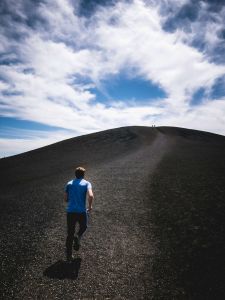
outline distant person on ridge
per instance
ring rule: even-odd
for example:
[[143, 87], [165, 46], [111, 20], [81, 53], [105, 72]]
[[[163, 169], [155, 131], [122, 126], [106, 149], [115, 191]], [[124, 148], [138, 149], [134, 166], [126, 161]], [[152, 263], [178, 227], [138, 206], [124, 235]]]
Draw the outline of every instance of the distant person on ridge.
[[[68, 204], [66, 209], [67, 213], [67, 229], [66, 248], [66, 252], [67, 260], [70, 261], [73, 259], [72, 252], [72, 245], [74, 248], [74, 250], [78, 251], [80, 246], [80, 241], [81, 237], [87, 228], [88, 214], [92, 209], [92, 203], [94, 198], [92, 190], [92, 186], [90, 182], [86, 181], [84, 178], [85, 172], [86, 170], [82, 167], [77, 167], [75, 171], [75, 175], [76, 177], [67, 183], [65, 188], [64, 201]], [[79, 231], [75, 235], [75, 228], [77, 221], [79, 224]], [[88, 194], [88, 209], [86, 209], [86, 197]]]

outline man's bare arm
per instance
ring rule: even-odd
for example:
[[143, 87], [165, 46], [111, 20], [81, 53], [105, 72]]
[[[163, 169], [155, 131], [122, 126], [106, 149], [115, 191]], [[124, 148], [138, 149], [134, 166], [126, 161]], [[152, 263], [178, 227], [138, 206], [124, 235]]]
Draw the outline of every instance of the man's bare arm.
[[91, 211], [92, 209], [92, 205], [94, 197], [92, 189], [88, 189], [87, 194], [88, 192], [88, 210]]

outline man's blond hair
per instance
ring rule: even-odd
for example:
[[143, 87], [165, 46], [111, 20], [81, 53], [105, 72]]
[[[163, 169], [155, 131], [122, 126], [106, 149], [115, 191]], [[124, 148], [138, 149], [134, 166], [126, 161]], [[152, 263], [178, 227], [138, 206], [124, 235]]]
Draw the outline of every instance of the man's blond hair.
[[81, 167], [77, 167], [75, 170], [75, 174], [76, 178], [78, 178], [79, 179], [84, 177], [86, 171], [85, 168]]

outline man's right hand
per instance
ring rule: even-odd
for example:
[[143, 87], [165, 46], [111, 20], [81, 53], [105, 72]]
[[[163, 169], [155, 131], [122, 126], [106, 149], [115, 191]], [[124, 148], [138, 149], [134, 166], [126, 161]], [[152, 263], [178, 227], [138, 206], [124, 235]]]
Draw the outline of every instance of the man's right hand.
[[89, 212], [93, 211], [92, 210], [92, 206], [89, 206], [87, 210]]

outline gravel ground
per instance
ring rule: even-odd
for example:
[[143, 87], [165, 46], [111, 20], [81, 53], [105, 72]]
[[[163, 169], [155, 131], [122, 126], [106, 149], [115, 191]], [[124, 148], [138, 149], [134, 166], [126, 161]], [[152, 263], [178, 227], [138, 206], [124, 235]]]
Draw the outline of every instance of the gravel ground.
[[[0, 223], [1, 237], [0, 253], [1, 265], [1, 287], [0, 294], [2, 299], [225, 299], [225, 292], [223, 282], [225, 277], [224, 244], [225, 184], [224, 180], [225, 162], [225, 137], [191, 130], [172, 128], [125, 127], [67, 140], [53, 145], [12, 157], [0, 160], [1, 174], [1, 199], [0, 203], [1, 215]], [[62, 200], [64, 184], [73, 177], [73, 168], [77, 165], [84, 165], [87, 169], [87, 179], [93, 183], [95, 196], [94, 209], [90, 216], [89, 227], [83, 238], [81, 248], [72, 264], [66, 263], [64, 254], [66, 230], [65, 207]]]

